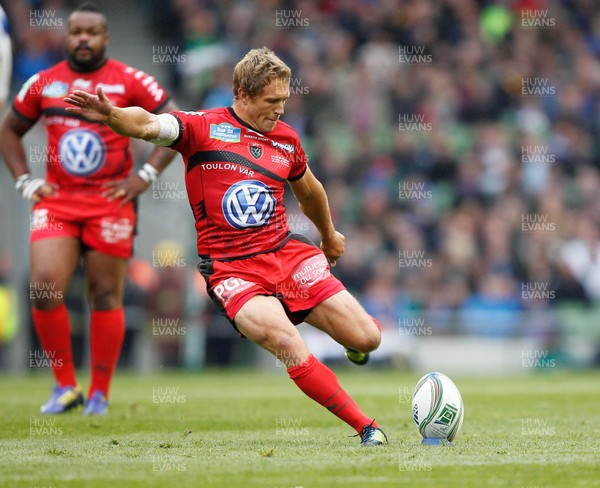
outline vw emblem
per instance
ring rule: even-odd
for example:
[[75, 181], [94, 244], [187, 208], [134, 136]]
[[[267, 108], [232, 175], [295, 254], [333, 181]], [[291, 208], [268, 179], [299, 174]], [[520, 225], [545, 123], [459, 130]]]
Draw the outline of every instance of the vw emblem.
[[255, 180], [248, 180], [239, 182], [231, 186], [224, 195], [222, 202], [222, 207], [223, 213], [228, 223], [233, 227], [237, 229], [241, 229], [266, 225], [270, 220], [275, 212], [276, 200], [270, 188], [262, 182]]
[[93, 174], [103, 166], [105, 159], [105, 146], [101, 138], [96, 132], [82, 129], [76, 129], [65, 133], [60, 140], [59, 147], [60, 162], [65, 170], [70, 173], [77, 176], [85, 176]]

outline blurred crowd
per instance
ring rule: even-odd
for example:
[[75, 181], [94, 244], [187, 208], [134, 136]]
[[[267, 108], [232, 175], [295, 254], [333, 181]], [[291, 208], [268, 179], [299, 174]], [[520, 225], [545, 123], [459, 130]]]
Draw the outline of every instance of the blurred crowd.
[[[590, 338], [599, 341], [600, 274], [600, 8], [594, 0], [508, 0], [504, 1], [466, 0], [251, 0], [246, 1], [156, 0], [145, 3], [149, 29], [159, 46], [171, 46], [178, 55], [164, 66], [170, 71], [171, 91], [186, 111], [231, 104], [231, 68], [250, 48], [268, 45], [292, 67], [291, 94], [284, 119], [298, 131], [309, 155], [311, 168], [325, 185], [338, 229], [347, 236], [346, 252], [334, 272], [388, 330], [424, 323], [440, 334], [464, 333], [500, 337], [532, 335], [553, 340], [591, 317], [583, 326]], [[56, 56], [55, 43], [36, 38], [40, 33], [24, 31], [19, 36], [14, 76], [24, 78]], [[291, 230], [315, 234], [290, 199]]]

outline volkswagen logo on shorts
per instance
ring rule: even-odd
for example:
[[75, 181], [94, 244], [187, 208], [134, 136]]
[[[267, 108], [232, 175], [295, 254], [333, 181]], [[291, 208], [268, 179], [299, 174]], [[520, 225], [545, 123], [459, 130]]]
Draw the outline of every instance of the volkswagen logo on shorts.
[[237, 229], [241, 229], [266, 225], [272, 217], [274, 213], [276, 205], [276, 200], [270, 188], [262, 182], [254, 180], [248, 180], [239, 182], [231, 186], [224, 195], [222, 202], [222, 207], [223, 213], [228, 223], [233, 227]]
[[93, 174], [103, 166], [105, 159], [105, 146], [101, 138], [96, 132], [82, 129], [76, 129], [65, 133], [60, 140], [59, 145], [59, 152], [61, 164], [66, 171], [77, 176], [85, 176]]

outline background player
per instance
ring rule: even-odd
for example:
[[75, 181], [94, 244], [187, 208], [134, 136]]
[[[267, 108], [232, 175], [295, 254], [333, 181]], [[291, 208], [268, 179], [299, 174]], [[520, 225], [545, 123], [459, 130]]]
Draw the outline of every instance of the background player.
[[[32, 314], [38, 337], [50, 361], [57, 383], [49, 401], [40, 408], [46, 414], [61, 413], [84, 402], [76, 379], [71, 350], [69, 316], [63, 300], [69, 282], [82, 257], [86, 269], [91, 315], [91, 380], [85, 414], [103, 414], [107, 412], [110, 381], [121, 349], [125, 328], [122, 301], [127, 262], [132, 253], [136, 214], [132, 199], [147, 188], [174, 156], [176, 152], [158, 148], [139, 172], [128, 177], [133, 165], [129, 139], [117, 135], [101, 124], [92, 123], [66, 111], [63, 99], [70, 90], [83, 88], [93, 90], [100, 85], [115, 105], [140, 105], [153, 112], [173, 110], [175, 106], [161, 87], [147, 74], [106, 57], [105, 52], [109, 38], [106, 19], [94, 4], [85, 3], [68, 17], [66, 42], [67, 60], [33, 76], [23, 86], [2, 123], [0, 142], [5, 160], [23, 197], [34, 201], [30, 250]], [[22, 138], [42, 115], [47, 119], [47, 180], [30, 176]]]
[[[156, 144], [172, 146], [184, 155], [188, 197], [195, 217], [198, 236], [199, 269], [206, 279], [210, 296], [240, 333], [274, 354], [288, 369], [289, 375], [303, 392], [353, 427], [361, 437], [363, 445], [387, 445], [387, 437], [340, 386], [334, 373], [310, 353], [294, 324], [304, 321], [324, 331], [341, 344], [354, 351], [356, 362], [364, 362], [368, 352], [377, 348], [381, 337], [379, 324], [371, 318], [330, 272], [328, 260], [333, 266], [344, 250], [344, 236], [335, 230], [324, 189], [307, 166], [306, 157], [296, 133], [289, 125], [279, 121], [289, 95], [290, 69], [269, 48], [251, 50], [235, 67], [233, 81], [233, 106], [201, 112], [177, 112], [156, 116], [139, 107], [116, 108], [99, 87], [96, 95], [77, 90], [65, 100], [75, 106], [67, 111], [107, 125], [119, 134], [148, 140]], [[303, 212], [312, 220], [320, 232], [321, 250], [301, 236], [291, 234], [283, 205], [284, 186], [288, 180]]]

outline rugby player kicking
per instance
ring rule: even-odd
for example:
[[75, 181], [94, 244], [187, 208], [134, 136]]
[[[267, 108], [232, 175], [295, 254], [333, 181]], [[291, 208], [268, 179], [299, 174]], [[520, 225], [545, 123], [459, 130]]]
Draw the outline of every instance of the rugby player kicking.
[[[294, 325], [303, 321], [325, 332], [346, 348], [348, 359], [362, 365], [381, 340], [380, 326], [329, 271], [344, 252], [344, 236], [335, 230], [324, 189], [308, 167], [297, 133], [280, 119], [289, 95], [290, 68], [268, 48], [251, 50], [235, 67], [233, 77], [233, 106], [198, 112], [174, 111], [168, 114], [154, 115], [139, 107], [120, 108], [115, 106], [99, 86], [94, 94], [76, 90], [64, 100], [74, 106], [67, 109], [71, 114], [104, 124], [122, 136], [142, 139], [180, 151], [184, 159], [187, 192], [196, 223], [199, 269], [206, 281], [209, 295], [239, 333], [272, 353], [286, 366], [290, 377], [303, 392], [356, 430], [364, 446], [387, 444], [387, 438], [373, 418], [366, 416], [339, 384], [335, 374], [311, 353]], [[301, 209], [318, 228], [321, 239], [320, 249], [304, 237], [290, 232], [283, 204], [284, 185], [287, 181], [290, 185]]]

